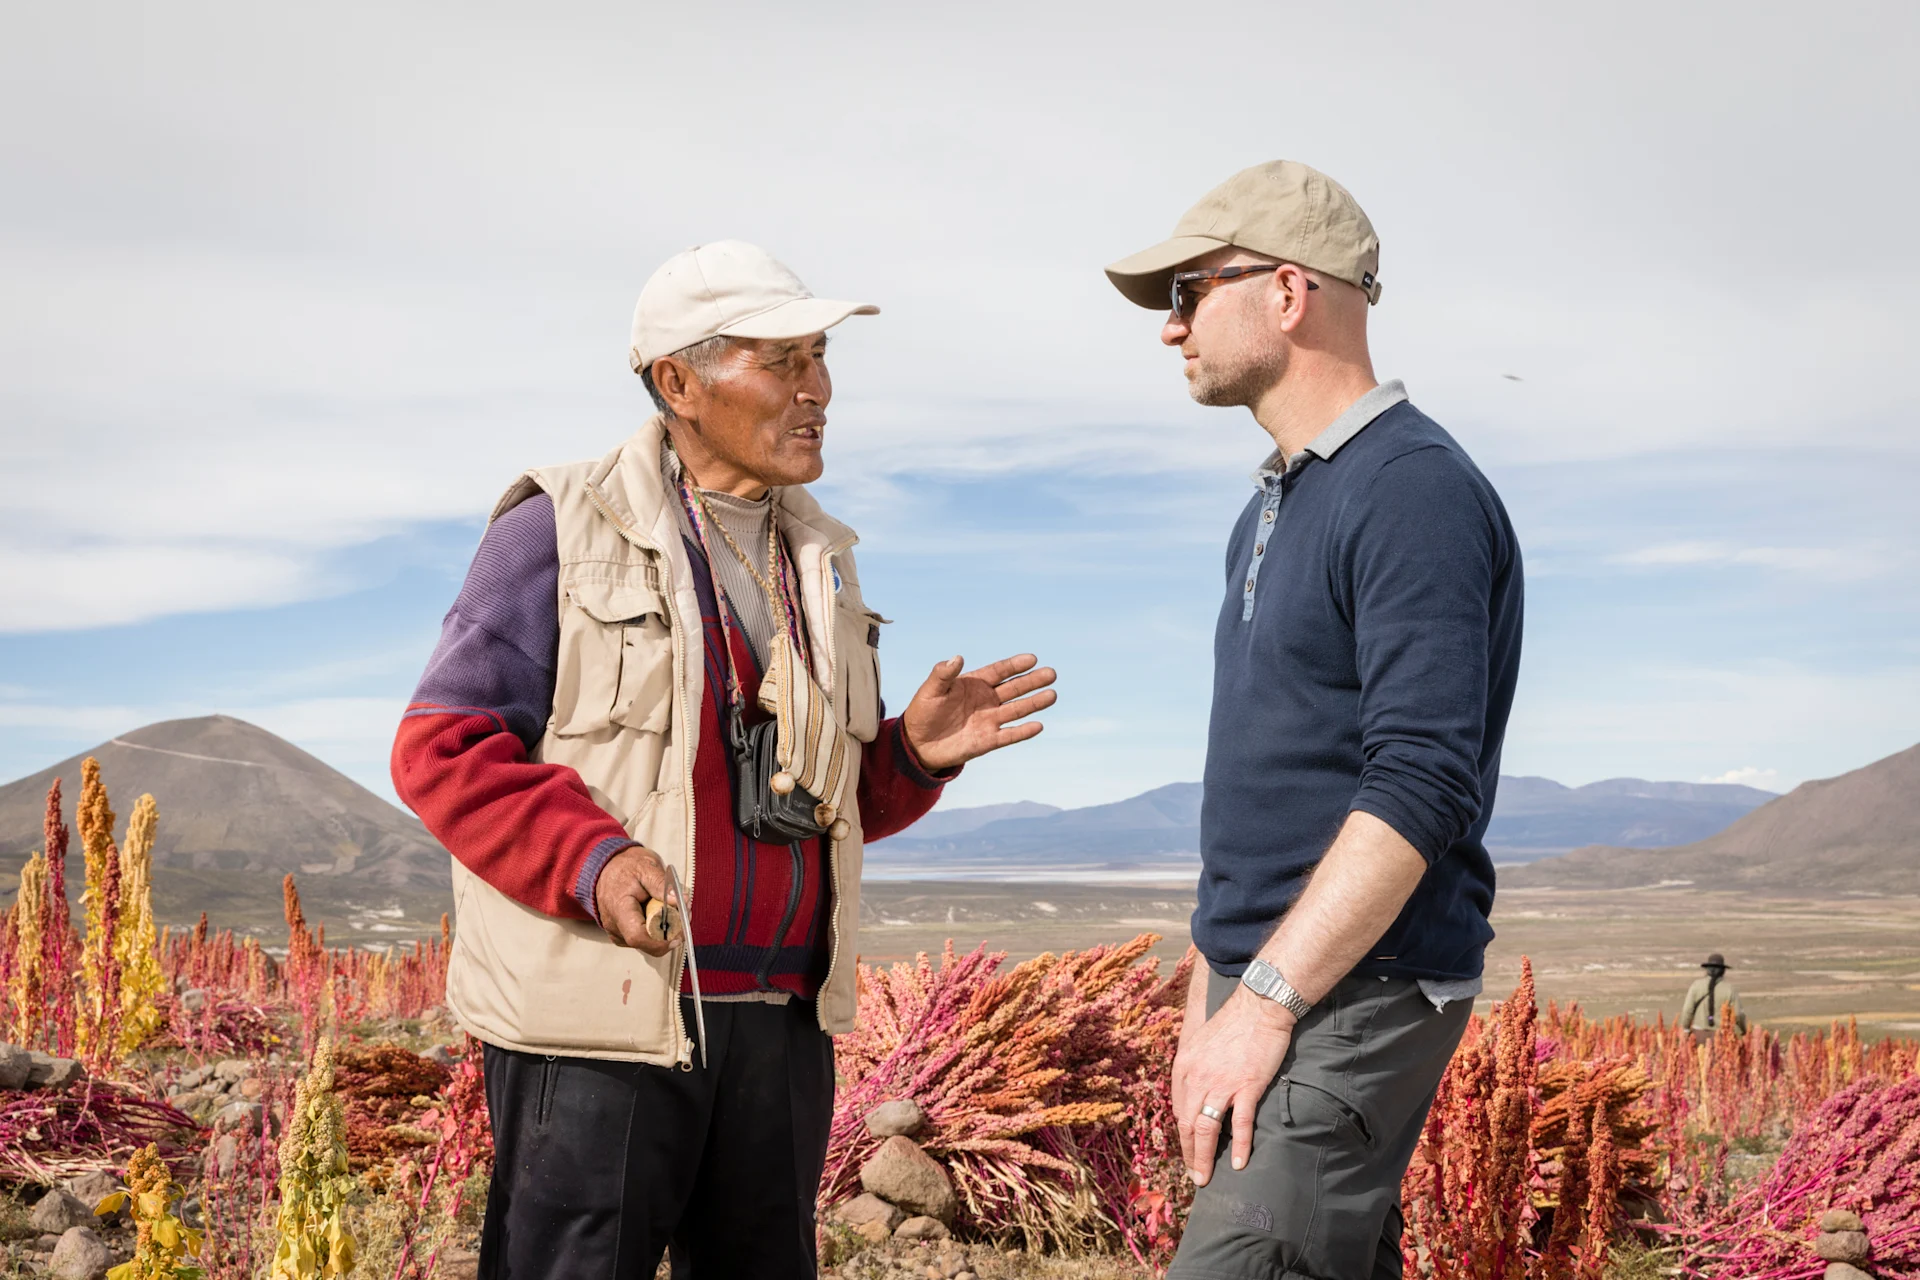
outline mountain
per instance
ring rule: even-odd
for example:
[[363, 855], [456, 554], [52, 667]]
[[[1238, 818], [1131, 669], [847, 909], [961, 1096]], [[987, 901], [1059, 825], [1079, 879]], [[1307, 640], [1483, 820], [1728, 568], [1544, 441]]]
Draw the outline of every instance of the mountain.
[[949, 811], [955, 817], [970, 815], [960, 827], [934, 825], [943, 815], [936, 811], [902, 834], [869, 847], [864, 874], [875, 879], [941, 879], [1119, 878], [1191, 874], [1197, 863], [1201, 784], [1180, 782], [1115, 803], [1068, 810], [1022, 802], [1017, 812], [976, 823], [970, 817], [985, 814], [985, 809]]
[[1714, 836], [1655, 851], [1595, 845], [1502, 874], [1503, 887], [1629, 887], [1684, 882], [1696, 887], [1782, 892], [1920, 894], [1920, 744], [1837, 778], [1808, 782], [1750, 812]]
[[[1199, 847], [1200, 783], [1166, 786], [1114, 804], [1066, 810], [1030, 803], [933, 812], [902, 834], [871, 846], [867, 870], [874, 877], [975, 878], [1053, 870], [1081, 875], [1190, 869]], [[1647, 847], [1705, 838], [1774, 798], [1774, 794], [1746, 786], [1612, 779], [1572, 788], [1542, 777], [1502, 777], [1488, 834], [1488, 846], [1498, 864], [1521, 863], [1597, 843]]]
[[1611, 779], [1572, 788], [1545, 778], [1526, 776], [1502, 776], [1486, 841], [1496, 864], [1522, 863], [1595, 844], [1642, 848], [1681, 844], [1716, 834], [1747, 813], [1777, 798], [1774, 793], [1740, 785], [1651, 782], [1630, 778]]
[[[96, 756], [118, 818], [117, 837], [140, 794], [152, 793], [160, 811], [153, 857], [157, 868], [210, 873], [299, 874], [301, 879], [337, 877], [363, 887], [446, 889], [448, 855], [417, 820], [303, 750], [252, 724], [225, 715], [155, 723], [117, 737], [31, 776], [0, 787], [0, 863], [14, 871], [29, 852], [41, 847], [45, 793], [54, 777], [62, 778], [65, 816], [72, 827], [83, 758]], [[79, 875], [77, 833], [68, 874]]]
[[946, 838], [973, 831], [999, 820], [1042, 817], [1061, 812], [1058, 807], [1029, 801], [953, 809], [930, 813], [915, 823], [912, 829], [915, 838], [921, 840]]

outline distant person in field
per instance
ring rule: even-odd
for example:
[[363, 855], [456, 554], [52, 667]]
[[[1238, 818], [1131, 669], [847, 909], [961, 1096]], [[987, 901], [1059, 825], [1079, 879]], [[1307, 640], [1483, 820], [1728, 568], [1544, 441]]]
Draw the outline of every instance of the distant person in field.
[[479, 1255], [482, 1277], [650, 1276], [667, 1250], [676, 1276], [782, 1278], [815, 1276], [815, 1202], [834, 1104], [833, 1036], [855, 1024], [855, 939], [863, 842], [897, 833], [926, 813], [966, 761], [1041, 732], [1027, 716], [1052, 704], [1054, 673], [1023, 654], [965, 673], [960, 657], [938, 663], [899, 717], [885, 717], [877, 667], [882, 618], [864, 603], [849, 528], [825, 513], [804, 486], [820, 477], [828, 401], [827, 330], [874, 307], [819, 298], [761, 248], [725, 240], [678, 253], [653, 274], [637, 301], [628, 356], [658, 411], [602, 460], [528, 470], [500, 499], [396, 737], [391, 768], [397, 791], [452, 853], [457, 923], [446, 996], [459, 1022], [481, 1040], [496, 1156]]
[[1402, 1275], [1400, 1186], [1438, 1083], [1480, 990], [1495, 872], [1484, 844], [1521, 650], [1522, 558], [1500, 498], [1456, 440], [1412, 404], [1400, 381], [1377, 382], [1369, 354], [1366, 319], [1381, 295], [1378, 238], [1354, 197], [1322, 172], [1284, 160], [1237, 173], [1182, 216], [1171, 238], [1106, 268], [1112, 283], [1136, 305], [1168, 312], [1159, 339], [1180, 354], [1190, 394], [1203, 405], [1246, 407], [1273, 444], [1227, 542], [1201, 823], [1202, 869], [1192, 936], [1207, 962], [1196, 971], [1171, 1083], [1184, 1156], [1199, 1188], [1170, 1277], [1308, 1277], [1343, 1280]]
[[1709, 955], [1700, 967], [1706, 972], [1692, 983], [1684, 1000], [1678, 1025], [1689, 1030], [1697, 1044], [1712, 1038], [1718, 1029], [1727, 1006], [1732, 1006], [1737, 1030], [1743, 1033], [1747, 1030], [1747, 1021], [1741, 1009], [1737, 988], [1725, 976], [1729, 967], [1722, 954], [1717, 952]]

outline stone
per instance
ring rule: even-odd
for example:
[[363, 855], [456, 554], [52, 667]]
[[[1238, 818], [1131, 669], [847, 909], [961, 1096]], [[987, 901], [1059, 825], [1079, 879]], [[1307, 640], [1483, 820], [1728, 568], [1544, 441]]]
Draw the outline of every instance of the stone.
[[26, 1086], [33, 1088], [62, 1088], [86, 1079], [88, 1074], [79, 1062], [72, 1058], [56, 1057], [37, 1052], [31, 1054], [33, 1062]]
[[120, 1181], [111, 1174], [103, 1171], [95, 1171], [75, 1177], [69, 1184], [69, 1188], [74, 1196], [91, 1210], [96, 1208], [106, 1197], [124, 1189]]
[[1864, 1231], [1864, 1225], [1858, 1214], [1845, 1210], [1827, 1210], [1818, 1221], [1819, 1229], [1823, 1232], [1857, 1232]]
[[178, 999], [181, 1007], [185, 1012], [196, 1013], [204, 1009], [209, 999], [208, 992], [203, 989], [189, 989], [180, 993]]
[[834, 1219], [849, 1228], [857, 1228], [864, 1223], [881, 1222], [887, 1234], [891, 1235], [907, 1216], [902, 1210], [873, 1194], [867, 1192], [839, 1207], [834, 1213]]
[[58, 1280], [103, 1280], [113, 1257], [100, 1236], [89, 1227], [75, 1226], [63, 1233], [49, 1261], [50, 1274]]
[[0, 1043], [0, 1090], [19, 1090], [26, 1087], [34, 1066], [32, 1053], [14, 1045]]
[[895, 1136], [913, 1137], [926, 1127], [927, 1118], [920, 1105], [908, 1099], [895, 1099], [881, 1103], [865, 1116], [866, 1127], [874, 1137], [884, 1139]]
[[195, 1090], [206, 1084], [213, 1077], [214, 1071], [212, 1064], [205, 1064], [181, 1076], [176, 1086], [181, 1092]]
[[63, 1233], [74, 1227], [91, 1225], [95, 1220], [94, 1208], [66, 1190], [56, 1188], [43, 1195], [33, 1208], [29, 1216], [30, 1225], [40, 1232], [56, 1234]]
[[909, 1218], [899, 1224], [894, 1233], [894, 1238], [906, 1241], [942, 1241], [948, 1239], [950, 1234], [946, 1226], [937, 1219], [929, 1216], [922, 1215]]
[[883, 1221], [871, 1221], [849, 1228], [855, 1235], [873, 1244], [884, 1244], [890, 1237]]
[[442, 1044], [435, 1044], [426, 1050], [421, 1056], [428, 1060], [444, 1066], [450, 1066], [459, 1061], [454, 1054], [450, 1045]]
[[1831, 1262], [1825, 1270], [1823, 1280], [1875, 1280], [1866, 1272], [1845, 1262]]
[[258, 1101], [266, 1094], [268, 1087], [266, 1080], [256, 1076], [251, 1076], [239, 1082], [236, 1092], [243, 1099], [250, 1101]]
[[215, 1132], [221, 1134], [238, 1131], [258, 1132], [264, 1109], [261, 1104], [242, 1100], [229, 1103], [218, 1110], [213, 1119], [212, 1126]]
[[178, 1109], [193, 1118], [197, 1123], [206, 1124], [223, 1101], [222, 1095], [202, 1090], [188, 1092], [176, 1095], [169, 1100]]
[[244, 1059], [227, 1059], [214, 1064], [213, 1075], [224, 1082], [235, 1082], [251, 1074], [251, 1064]]
[[224, 1180], [232, 1177], [237, 1166], [239, 1157], [237, 1136], [231, 1132], [218, 1137], [208, 1149], [203, 1160], [203, 1175]]
[[888, 1138], [861, 1169], [862, 1188], [914, 1214], [933, 1217], [944, 1222], [950, 1221], [956, 1208], [956, 1199], [948, 1176], [943, 1168], [908, 1138], [897, 1135]]
[[1818, 1235], [1814, 1242], [1814, 1250], [1818, 1257], [1825, 1261], [1855, 1264], [1866, 1261], [1869, 1255], [1868, 1237], [1862, 1231], [1830, 1231]]

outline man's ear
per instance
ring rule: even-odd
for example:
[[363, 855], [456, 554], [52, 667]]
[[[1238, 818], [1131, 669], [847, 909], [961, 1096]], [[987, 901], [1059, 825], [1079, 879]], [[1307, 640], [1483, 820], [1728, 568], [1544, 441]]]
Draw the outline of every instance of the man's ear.
[[674, 416], [684, 421], [698, 420], [698, 393], [701, 388], [697, 379], [685, 364], [671, 357], [661, 357], [651, 365], [651, 374], [656, 388]]
[[1271, 303], [1279, 314], [1281, 331], [1290, 333], [1302, 323], [1310, 304], [1308, 297], [1312, 283], [1305, 270], [1293, 263], [1284, 263], [1273, 274], [1274, 296]]

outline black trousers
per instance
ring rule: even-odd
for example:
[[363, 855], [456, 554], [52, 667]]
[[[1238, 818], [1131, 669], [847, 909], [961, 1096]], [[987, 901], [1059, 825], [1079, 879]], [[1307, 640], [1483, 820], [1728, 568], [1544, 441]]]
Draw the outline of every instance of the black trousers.
[[652, 1280], [664, 1251], [671, 1250], [674, 1280], [726, 1280], [731, 1277], [812, 1279], [816, 1274], [815, 1201], [831, 1124], [834, 1085], [832, 1040], [819, 1028], [811, 1000], [785, 1004], [707, 1003], [708, 1065], [702, 1069], [696, 1048], [693, 1070], [569, 1057], [548, 1057], [485, 1046], [484, 1069], [495, 1151], [478, 1267], [483, 1280]]

